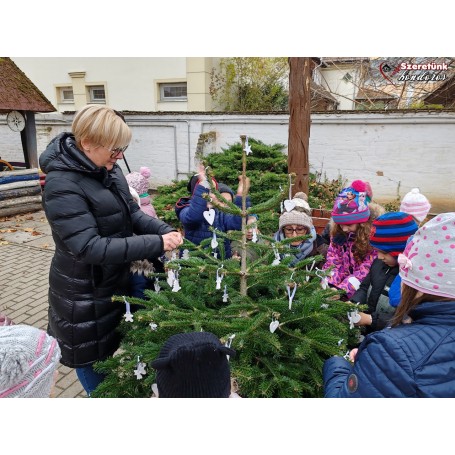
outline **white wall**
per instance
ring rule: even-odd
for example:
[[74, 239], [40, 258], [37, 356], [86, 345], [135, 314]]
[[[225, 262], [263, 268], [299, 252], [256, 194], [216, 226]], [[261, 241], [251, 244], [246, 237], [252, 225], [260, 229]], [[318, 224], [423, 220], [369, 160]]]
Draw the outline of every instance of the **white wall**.
[[[362, 113], [343, 113], [312, 114], [309, 157], [311, 171], [320, 171], [330, 179], [342, 176], [348, 183], [356, 178], [371, 181], [375, 199], [382, 203], [403, 197], [412, 187], [418, 187], [429, 199], [436, 211], [455, 211], [455, 112]], [[287, 153], [288, 130], [288, 115], [212, 115], [208, 114], [194, 115], [184, 113], [175, 115], [153, 114], [130, 115], [125, 118], [133, 131], [133, 141], [126, 153], [128, 164], [133, 171], [144, 165], [150, 166], [152, 173], [151, 181], [153, 187], [169, 183], [176, 178], [184, 178], [196, 170], [194, 159], [199, 134], [211, 131], [216, 131], [216, 141], [206, 147], [206, 152], [219, 151], [240, 140], [240, 135], [244, 134], [268, 144], [285, 143], [284, 153]], [[49, 141], [59, 132], [70, 129], [72, 117], [68, 115], [52, 114], [37, 114], [38, 152], [42, 152]], [[19, 133], [12, 133], [7, 126], [3, 115], [0, 119], [0, 156], [10, 161], [23, 161]]]

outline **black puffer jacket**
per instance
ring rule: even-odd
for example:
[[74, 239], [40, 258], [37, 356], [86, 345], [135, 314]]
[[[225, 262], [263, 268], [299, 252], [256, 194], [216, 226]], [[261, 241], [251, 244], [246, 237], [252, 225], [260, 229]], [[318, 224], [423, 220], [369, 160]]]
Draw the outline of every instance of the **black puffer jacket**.
[[72, 134], [64, 133], [54, 139], [40, 157], [40, 166], [46, 176], [43, 200], [45, 213], [50, 224], [55, 245], [55, 252], [49, 273], [49, 333], [58, 340], [62, 353], [61, 364], [75, 368], [89, 365], [110, 355], [119, 347], [120, 337], [116, 329], [125, 310], [125, 304], [110, 301], [113, 295], [123, 295], [126, 288], [130, 261], [157, 257], [163, 254], [163, 240], [161, 235], [175, 230], [164, 222], [150, 217], [143, 213], [130, 195], [127, 183], [120, 168], [116, 164], [110, 172], [93, 164], [77, 147]]

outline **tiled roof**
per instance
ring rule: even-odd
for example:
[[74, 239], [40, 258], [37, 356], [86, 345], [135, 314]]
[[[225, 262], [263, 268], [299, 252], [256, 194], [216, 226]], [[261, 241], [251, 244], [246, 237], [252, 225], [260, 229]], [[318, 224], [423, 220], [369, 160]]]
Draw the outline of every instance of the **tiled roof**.
[[393, 99], [397, 98], [393, 95], [380, 91], [372, 89], [365, 87], [360, 87], [357, 94], [356, 99], [367, 100], [375, 100], [382, 99], [380, 100], [389, 99]]
[[56, 109], [37, 87], [33, 83], [16, 65], [9, 57], [0, 57], [0, 113], [6, 113], [12, 110], [17, 110], [39, 112], [54, 112]]

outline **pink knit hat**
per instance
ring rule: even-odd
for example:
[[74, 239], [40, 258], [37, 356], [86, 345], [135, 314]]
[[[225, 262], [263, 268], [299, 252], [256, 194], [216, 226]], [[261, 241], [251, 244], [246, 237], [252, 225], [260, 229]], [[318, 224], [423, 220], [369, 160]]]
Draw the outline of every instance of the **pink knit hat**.
[[418, 188], [414, 188], [404, 196], [401, 202], [400, 211], [407, 213], [413, 216], [421, 223], [426, 217], [431, 208], [431, 205], [426, 197], [422, 194], [420, 192]]
[[125, 177], [127, 181], [129, 186], [133, 188], [138, 194], [141, 197], [148, 196], [149, 182], [149, 178], [151, 174], [149, 167], [140, 167], [139, 172], [132, 172], [126, 175]]
[[445, 297], [455, 298], [455, 212], [441, 214], [427, 222], [416, 232], [407, 245], [403, 253], [398, 256], [398, 260], [402, 282], [415, 289], [424, 293]]

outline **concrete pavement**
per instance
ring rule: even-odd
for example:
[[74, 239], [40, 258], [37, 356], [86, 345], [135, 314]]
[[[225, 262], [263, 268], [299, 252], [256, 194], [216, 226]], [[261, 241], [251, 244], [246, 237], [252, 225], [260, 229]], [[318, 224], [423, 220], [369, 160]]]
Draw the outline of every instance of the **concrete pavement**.
[[[0, 218], [0, 312], [11, 318], [17, 324], [27, 324], [45, 330], [47, 326], [48, 294], [48, 276], [50, 264], [54, 253], [54, 245], [50, 228], [45, 217], [44, 211], [37, 212]], [[57, 398], [63, 398], [86, 397], [86, 394], [73, 369], [60, 365], [58, 379], [52, 395]]]

